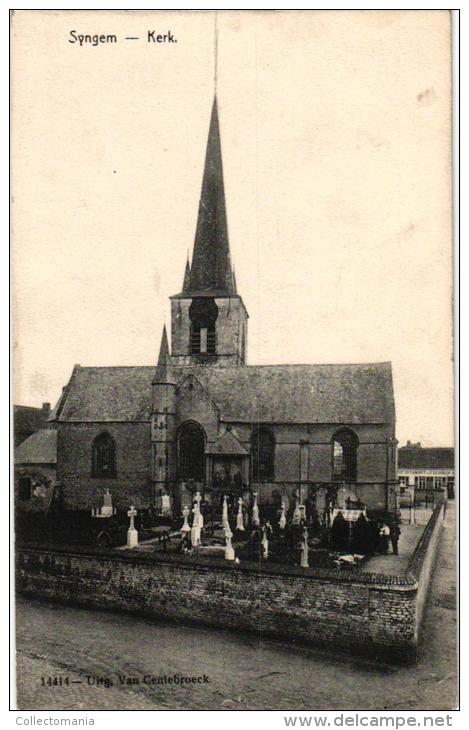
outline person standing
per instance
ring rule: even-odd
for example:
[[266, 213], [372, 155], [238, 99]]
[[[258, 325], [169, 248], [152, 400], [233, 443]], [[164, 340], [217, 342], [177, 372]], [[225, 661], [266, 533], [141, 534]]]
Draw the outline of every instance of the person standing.
[[387, 523], [384, 523], [380, 531], [381, 552], [384, 554], [388, 554], [389, 550], [390, 529]]
[[398, 556], [398, 544], [399, 538], [401, 531], [397, 523], [398, 522], [392, 522], [390, 529], [390, 537], [392, 546], [393, 554]]

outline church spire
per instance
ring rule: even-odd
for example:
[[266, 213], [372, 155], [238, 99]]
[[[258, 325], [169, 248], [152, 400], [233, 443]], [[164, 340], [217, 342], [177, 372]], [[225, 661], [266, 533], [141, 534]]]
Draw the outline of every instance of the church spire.
[[206, 154], [193, 256], [188, 285], [184, 287], [185, 292], [194, 294], [198, 292], [224, 294], [233, 294], [233, 281], [230, 257], [225, 203], [221, 147], [217, 103], [217, 99], [215, 94], [212, 110]]
[[159, 355], [154, 378], [152, 383], [165, 383], [170, 382], [170, 372], [171, 368], [170, 361], [170, 355], [166, 327], [164, 324], [160, 347]]

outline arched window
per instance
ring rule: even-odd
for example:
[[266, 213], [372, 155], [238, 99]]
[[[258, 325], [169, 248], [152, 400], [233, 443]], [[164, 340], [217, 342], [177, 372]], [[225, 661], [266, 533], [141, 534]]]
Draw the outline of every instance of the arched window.
[[354, 482], [357, 478], [357, 458], [358, 438], [355, 433], [348, 429], [344, 428], [335, 433], [332, 440], [332, 481], [339, 481]]
[[251, 462], [252, 478], [254, 482], [266, 481], [274, 479], [275, 473], [275, 438], [269, 429], [264, 427], [259, 427], [254, 430], [251, 437]]
[[115, 443], [113, 439], [109, 433], [105, 432], [97, 436], [93, 442], [92, 457], [92, 476], [102, 478], [111, 478], [116, 476]]
[[205, 437], [202, 429], [196, 422], [187, 422], [181, 426], [178, 437], [179, 455], [179, 477], [183, 479], [191, 479], [203, 481], [205, 476]]

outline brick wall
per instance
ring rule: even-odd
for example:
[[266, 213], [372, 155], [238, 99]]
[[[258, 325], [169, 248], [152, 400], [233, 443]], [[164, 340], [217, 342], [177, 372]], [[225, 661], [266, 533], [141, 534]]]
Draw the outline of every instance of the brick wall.
[[[132, 499], [137, 507], [148, 506], [151, 492], [150, 482], [151, 474], [151, 423], [59, 423], [57, 450], [58, 455], [57, 472], [57, 480], [61, 487], [65, 509], [90, 509], [99, 505], [99, 498], [108, 487], [113, 498], [113, 505], [118, 508], [127, 509]], [[116, 444], [116, 478], [92, 478], [91, 473], [92, 445], [95, 437], [104, 431], [110, 433]]]
[[408, 663], [414, 662], [416, 654], [416, 617], [417, 583], [405, 579], [363, 574], [353, 577], [316, 569], [303, 571], [299, 568], [282, 569], [278, 566], [266, 566], [262, 571], [254, 564], [234, 565], [202, 559], [111, 552], [98, 554], [88, 551], [31, 547], [18, 548], [17, 578], [19, 590], [26, 595], [102, 609], [123, 610], [160, 619], [222, 627], [276, 636], [341, 652], [351, 652]]

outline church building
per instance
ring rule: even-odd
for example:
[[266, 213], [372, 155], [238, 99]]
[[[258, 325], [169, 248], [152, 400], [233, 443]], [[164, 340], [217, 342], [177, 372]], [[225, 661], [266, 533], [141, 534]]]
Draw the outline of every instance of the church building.
[[257, 492], [260, 505], [294, 495], [301, 501], [314, 498], [318, 508], [325, 507], [333, 493], [339, 505], [346, 497], [359, 500], [371, 511], [394, 511], [397, 507], [395, 416], [391, 363], [337, 364], [247, 365], [248, 313], [238, 290], [230, 257], [217, 103], [215, 98], [212, 110], [192, 260], [186, 264], [181, 292], [171, 296], [171, 343], [163, 329], [158, 362], [152, 366], [118, 367], [84, 367], [76, 365], [50, 418], [57, 430], [57, 479], [65, 509], [89, 509], [96, 506], [107, 488], [111, 492], [114, 504], [124, 510], [133, 502], [137, 508], [156, 507], [165, 494], [176, 517], [198, 489], [207, 503], [217, 504], [225, 492], [235, 496], [247, 492]]

